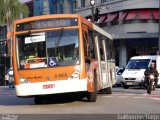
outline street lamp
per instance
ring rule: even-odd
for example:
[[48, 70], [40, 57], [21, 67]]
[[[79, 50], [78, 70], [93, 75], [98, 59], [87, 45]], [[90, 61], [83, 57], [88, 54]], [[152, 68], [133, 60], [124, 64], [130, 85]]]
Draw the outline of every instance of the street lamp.
[[92, 22], [94, 22], [94, 9], [95, 1], [94, 0], [90, 0], [90, 4], [92, 7]]

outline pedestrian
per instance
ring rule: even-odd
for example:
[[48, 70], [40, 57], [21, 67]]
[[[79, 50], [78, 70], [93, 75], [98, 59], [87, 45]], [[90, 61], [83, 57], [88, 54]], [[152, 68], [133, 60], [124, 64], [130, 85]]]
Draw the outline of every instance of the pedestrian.
[[8, 72], [5, 76], [5, 85], [8, 85], [9, 81], [9, 76]]
[[14, 88], [14, 79], [13, 72], [13, 68], [11, 67], [8, 72], [9, 78], [9, 88]]

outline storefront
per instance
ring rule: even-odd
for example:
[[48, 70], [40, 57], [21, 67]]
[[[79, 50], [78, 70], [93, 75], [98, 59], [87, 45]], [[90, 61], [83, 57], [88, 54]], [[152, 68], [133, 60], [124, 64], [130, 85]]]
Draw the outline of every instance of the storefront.
[[134, 56], [151, 55], [157, 55], [158, 47], [158, 38], [136, 38], [134, 39], [126, 39], [114, 40], [114, 42], [116, 53], [116, 65], [121, 67], [126, 66], [126, 65], [130, 58]]
[[156, 55], [158, 50], [158, 39], [154, 38], [150, 39], [133, 39], [135, 40], [131, 39], [126, 41], [127, 53], [127, 60], [133, 56], [140, 55]]
[[9, 69], [10, 63], [10, 56], [8, 54], [8, 44], [9, 44], [6, 37], [7, 35], [7, 27], [5, 26], [0, 26], [0, 85], [6, 85], [5, 80], [5, 75], [8, 69]]

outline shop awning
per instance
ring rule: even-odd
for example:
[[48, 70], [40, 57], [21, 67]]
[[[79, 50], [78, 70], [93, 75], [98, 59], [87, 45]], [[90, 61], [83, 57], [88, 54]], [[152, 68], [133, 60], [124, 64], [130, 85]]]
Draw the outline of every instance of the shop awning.
[[99, 23], [103, 23], [107, 18], [107, 15], [103, 15], [105, 16], [100, 16]]
[[128, 12], [126, 11], [121, 14], [119, 14], [119, 19], [117, 20], [124, 20], [127, 15]]
[[129, 11], [125, 19], [126, 20], [131, 20], [135, 19], [137, 15], [137, 11]]
[[139, 10], [141, 11], [137, 11], [138, 17], [137, 15], [137, 19], [142, 19], [147, 20], [152, 19], [151, 15], [151, 11], [149, 10]]
[[157, 10], [152, 10], [153, 18], [155, 19], [159, 19], [159, 11]]
[[114, 20], [115, 20], [115, 19], [118, 15], [118, 13], [112, 13], [108, 14], [108, 16], [106, 20], [104, 21], [106, 22], [110, 22]]

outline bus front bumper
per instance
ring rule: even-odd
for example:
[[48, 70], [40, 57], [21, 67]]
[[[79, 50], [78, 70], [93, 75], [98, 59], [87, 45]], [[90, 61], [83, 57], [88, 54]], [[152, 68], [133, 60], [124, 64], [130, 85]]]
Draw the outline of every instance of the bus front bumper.
[[52, 81], [44, 82], [30, 83], [22, 84], [14, 86], [16, 87], [16, 93], [18, 97], [27, 97], [39, 95], [48, 95], [62, 93], [79, 92], [83, 91], [87, 91], [87, 79], [82, 79], [84, 80], [68, 80]]

